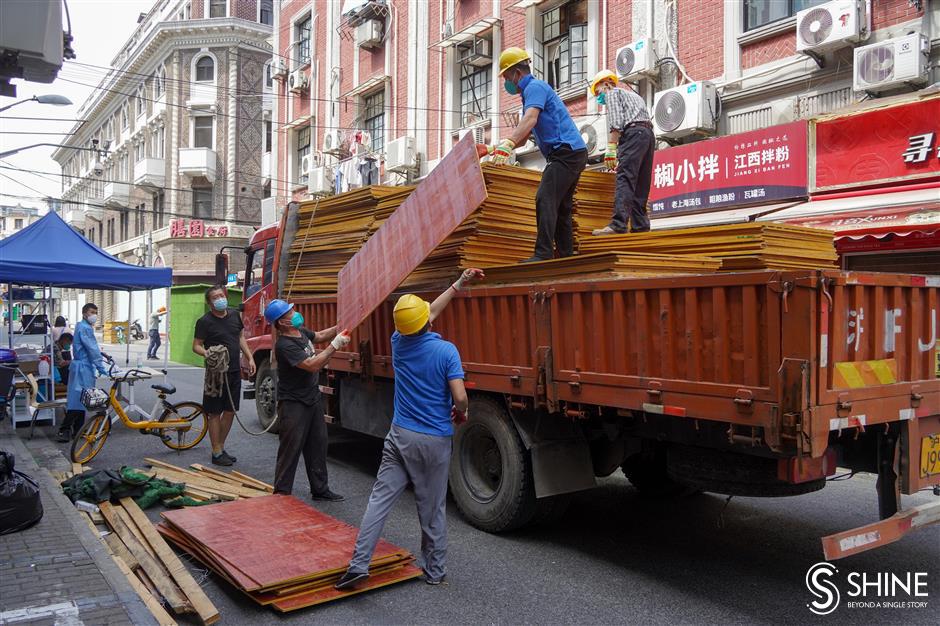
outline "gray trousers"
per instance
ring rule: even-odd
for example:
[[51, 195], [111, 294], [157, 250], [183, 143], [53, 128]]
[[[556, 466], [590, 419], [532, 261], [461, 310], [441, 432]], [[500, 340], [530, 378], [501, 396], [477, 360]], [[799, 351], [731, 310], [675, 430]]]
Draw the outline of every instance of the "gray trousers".
[[292, 401], [282, 401], [277, 404], [280, 424], [278, 435], [279, 439], [275, 472], [274, 493], [291, 495], [299, 458], [303, 455], [305, 468], [313, 496], [328, 491], [327, 455], [328, 443], [328, 434], [321, 400], [312, 405]]
[[432, 579], [440, 579], [445, 573], [447, 532], [446, 523], [446, 501], [448, 474], [453, 438], [422, 434], [392, 425], [385, 441], [381, 465], [361, 524], [349, 570], [355, 573], [366, 573], [376, 545], [379, 540], [385, 521], [394, 505], [409, 483], [413, 484], [418, 516], [422, 531], [421, 550], [426, 574]]

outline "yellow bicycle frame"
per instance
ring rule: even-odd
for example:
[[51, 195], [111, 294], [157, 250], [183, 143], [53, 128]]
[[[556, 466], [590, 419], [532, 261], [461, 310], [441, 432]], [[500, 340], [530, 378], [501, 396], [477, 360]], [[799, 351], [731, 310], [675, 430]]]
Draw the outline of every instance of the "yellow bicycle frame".
[[131, 419], [125, 411], [118, 397], [118, 390], [120, 383], [115, 382], [110, 389], [109, 398], [109, 403], [124, 425], [129, 428], [139, 430], [152, 429], [188, 430], [191, 426], [191, 422], [181, 419], [168, 420], [163, 422], [147, 420], [135, 421]]

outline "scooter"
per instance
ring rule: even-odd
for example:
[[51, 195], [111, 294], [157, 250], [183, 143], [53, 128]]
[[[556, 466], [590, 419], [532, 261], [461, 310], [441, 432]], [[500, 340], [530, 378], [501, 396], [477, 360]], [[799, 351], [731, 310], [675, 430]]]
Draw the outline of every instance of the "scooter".
[[146, 336], [139, 322], [139, 320], [135, 320], [131, 326], [130, 331], [131, 339], [135, 341], [138, 340], [144, 339]]

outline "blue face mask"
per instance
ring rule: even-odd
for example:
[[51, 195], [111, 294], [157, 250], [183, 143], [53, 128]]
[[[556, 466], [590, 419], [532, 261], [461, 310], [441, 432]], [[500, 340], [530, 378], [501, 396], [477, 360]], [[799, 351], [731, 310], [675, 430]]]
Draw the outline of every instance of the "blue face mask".
[[291, 325], [295, 328], [299, 328], [304, 324], [304, 319], [301, 313], [295, 311], [291, 318]]
[[605, 105], [606, 103], [606, 92], [602, 92], [596, 96], [596, 100], [599, 105]]
[[217, 311], [224, 311], [227, 307], [227, 299], [223, 297], [213, 301], [213, 308]]
[[504, 89], [511, 95], [515, 95], [519, 93], [517, 85], [511, 81], [505, 78], [504, 83]]

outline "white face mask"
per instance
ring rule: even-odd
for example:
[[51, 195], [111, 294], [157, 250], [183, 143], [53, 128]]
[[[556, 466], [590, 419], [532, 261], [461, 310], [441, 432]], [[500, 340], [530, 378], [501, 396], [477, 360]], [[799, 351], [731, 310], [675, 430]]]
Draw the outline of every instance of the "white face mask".
[[97, 314], [92, 314], [86, 317], [87, 322], [91, 325], [95, 325], [98, 319], [98, 318]]

